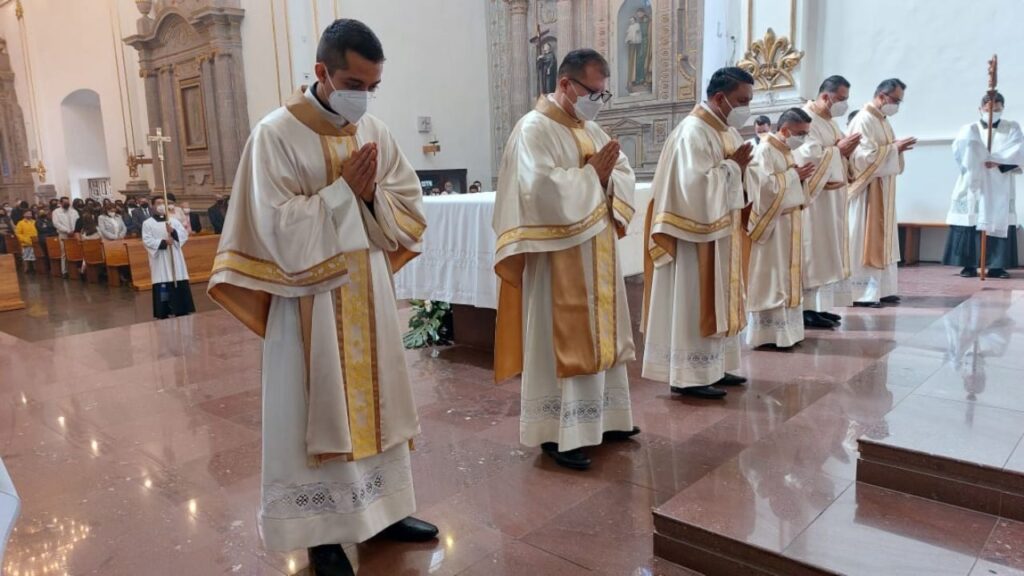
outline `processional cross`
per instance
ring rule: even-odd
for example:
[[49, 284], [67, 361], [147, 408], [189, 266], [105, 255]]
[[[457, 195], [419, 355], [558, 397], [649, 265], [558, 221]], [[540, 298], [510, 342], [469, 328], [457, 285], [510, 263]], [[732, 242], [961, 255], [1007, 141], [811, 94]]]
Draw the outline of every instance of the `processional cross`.
[[[165, 161], [164, 144], [173, 141], [169, 136], [164, 136], [161, 127], [156, 127], [154, 135], [147, 136], [147, 140], [156, 147], [156, 157], [159, 163], [162, 183], [165, 212], [165, 221], [169, 222], [170, 214], [170, 206], [168, 200]], [[171, 258], [171, 272], [172, 280], [175, 286], [177, 281], [176, 276], [176, 268], [173, 250], [169, 250]], [[170, 237], [168, 244], [171, 245]]]
[[[995, 99], [997, 92], [997, 81], [998, 59], [997, 55], [993, 55], [988, 64], [988, 92], [989, 108], [987, 124], [987, 149], [990, 154], [992, 150], [993, 138], [993, 129], [994, 109], [996, 104]], [[979, 276], [981, 281], [985, 281], [986, 277], [987, 253], [987, 233], [981, 230]]]

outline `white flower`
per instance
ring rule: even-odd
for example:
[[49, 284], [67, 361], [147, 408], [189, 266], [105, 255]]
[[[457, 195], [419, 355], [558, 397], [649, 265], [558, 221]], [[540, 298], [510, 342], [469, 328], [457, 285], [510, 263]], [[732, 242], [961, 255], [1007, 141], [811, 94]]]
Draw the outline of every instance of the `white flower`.
[[430, 313], [432, 309], [432, 301], [427, 300], [425, 301], [424, 302], [424, 311], [428, 313]]

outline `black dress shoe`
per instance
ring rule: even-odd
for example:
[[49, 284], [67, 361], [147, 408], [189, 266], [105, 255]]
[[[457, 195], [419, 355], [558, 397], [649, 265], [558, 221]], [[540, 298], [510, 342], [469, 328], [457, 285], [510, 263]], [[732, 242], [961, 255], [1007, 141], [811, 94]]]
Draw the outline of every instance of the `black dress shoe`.
[[833, 329], [839, 326], [838, 323], [828, 319], [816, 312], [812, 311], [803, 311], [803, 318], [805, 328], [820, 329]]
[[591, 465], [591, 459], [579, 448], [563, 452], [558, 451], [558, 444], [553, 442], [548, 442], [541, 445], [543, 452], [550, 457], [560, 466], [575, 470], [587, 470]]
[[711, 385], [690, 387], [683, 388], [671, 386], [671, 392], [678, 394], [703, 399], [719, 399], [723, 398], [727, 395], [727, 391], [716, 388]]
[[713, 386], [737, 386], [747, 383], [747, 378], [728, 373], [726, 373], [720, 380], [713, 384]]
[[853, 307], [874, 308], [882, 308], [882, 304], [879, 302], [862, 302], [858, 301], [853, 303]]
[[307, 549], [311, 576], [355, 576], [354, 570], [341, 545], [322, 545]]
[[625, 441], [640, 433], [641, 431], [639, 427], [634, 426], [631, 430], [625, 431], [607, 431], [603, 433], [603, 441], [608, 442], [612, 442]]
[[978, 272], [976, 268], [965, 267], [960, 271], [959, 276], [966, 278], [974, 278], [978, 276]]
[[892, 295], [880, 298], [880, 302], [888, 304], [897, 304], [901, 302], [901, 297], [897, 295]]
[[407, 542], [412, 543], [432, 541], [437, 537], [439, 530], [435, 525], [422, 521], [410, 516], [384, 529], [380, 534], [381, 537], [398, 542]]
[[841, 316], [830, 312], [818, 312], [819, 316], [836, 323], [841, 323]]
[[1004, 269], [991, 269], [987, 271], [987, 277], [991, 278], [1000, 279], [1006, 279], [1010, 278], [1010, 274]]

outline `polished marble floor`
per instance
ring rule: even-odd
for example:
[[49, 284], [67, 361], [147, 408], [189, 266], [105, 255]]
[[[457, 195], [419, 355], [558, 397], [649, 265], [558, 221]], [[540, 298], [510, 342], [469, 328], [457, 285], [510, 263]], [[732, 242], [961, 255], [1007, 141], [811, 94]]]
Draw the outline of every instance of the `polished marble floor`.
[[[595, 468], [584, 474], [565, 471], [518, 443], [518, 382], [493, 386], [486, 354], [454, 346], [435, 357], [424, 351], [406, 352], [424, 431], [413, 457], [419, 516], [439, 524], [444, 534], [437, 544], [403, 545], [372, 541], [350, 549], [363, 575], [693, 575], [653, 556], [651, 508], [667, 505], [689, 506], [679, 513], [706, 514], [706, 503], [727, 501], [726, 514], [705, 519], [766, 547], [790, 547], [813, 559], [828, 539], [850, 538], [846, 561], [854, 574], [872, 509], [893, 511], [886, 525], [893, 553], [948, 555], [958, 569], [970, 550], [980, 550], [973, 574], [1024, 575], [1023, 526], [944, 512], [917, 522], [900, 514], [900, 500], [887, 491], [855, 485], [856, 438], [904, 424], [885, 415], [914, 393], [927, 402], [955, 402], [979, 415], [992, 408], [1013, 409], [1022, 397], [1013, 371], [1024, 369], [1024, 331], [1011, 320], [988, 343], [987, 384], [965, 388], [946, 372], [959, 369], [966, 320], [947, 315], [966, 301], [1023, 303], [1024, 281], [963, 280], [950, 268], [925, 266], [901, 271], [902, 305], [873, 310], [849, 309], [841, 331], [809, 333], [807, 341], [790, 353], [756, 350], [745, 354], [743, 371], [751, 385], [717, 404], [672, 398], [664, 386], [640, 379], [636, 363], [630, 368], [635, 419], [644, 430], [638, 441], [594, 449]], [[0, 314], [0, 452], [23, 500], [23, 513], [4, 560], [5, 574], [274, 575], [304, 573], [305, 553], [275, 554], [262, 551], [255, 526], [260, 464], [259, 341], [207, 301], [197, 286], [197, 316], [158, 322], [148, 321], [149, 295], [40, 278], [26, 288], [27, 310]], [[944, 542], [929, 521], [964, 526], [959, 539]], [[818, 517], [823, 533], [809, 536], [802, 529]], [[638, 310], [639, 285], [630, 283], [631, 309]], [[972, 426], [972, 421], [950, 419], [950, 425]], [[914, 342], [916, 353], [895, 348]]]

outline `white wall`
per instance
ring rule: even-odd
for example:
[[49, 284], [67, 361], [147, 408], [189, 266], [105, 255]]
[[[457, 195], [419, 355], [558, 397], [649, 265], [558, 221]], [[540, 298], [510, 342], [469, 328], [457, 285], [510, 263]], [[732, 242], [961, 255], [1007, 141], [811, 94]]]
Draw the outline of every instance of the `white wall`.
[[[409, 0], [315, 0], [311, 2], [287, 2], [275, 2], [273, 17], [268, 2], [242, 2], [247, 14], [242, 29], [250, 119], [253, 124], [278, 105], [278, 88], [274, 80], [277, 75], [284, 99], [299, 85], [311, 83], [316, 47], [321, 32], [337, 17], [361, 19], [375, 31], [382, 41], [386, 58], [383, 82], [369, 110], [386, 122], [415, 169], [468, 169], [467, 180], [489, 182], [492, 175], [487, 53], [486, 0], [451, 0], [437, 1]], [[432, 137], [417, 132], [417, 116], [432, 116], [435, 137], [440, 140], [442, 152], [434, 156], [424, 155], [421, 149]], [[277, 62], [270, 39], [276, 26]]]
[[[125, 144], [125, 124], [121, 104], [124, 93], [120, 87], [125, 81], [116, 63], [120, 57], [115, 41], [117, 22], [112, 15], [116, 9], [124, 37], [134, 32], [134, 19], [139, 15], [133, 3], [113, 0], [34, 0], [23, 3], [25, 35], [35, 87], [38, 128], [42, 149], [37, 147], [21, 28], [15, 16], [15, 3], [9, 2], [0, 6], [0, 34], [6, 39], [16, 77], [16, 89], [25, 117], [30, 152], [34, 159], [42, 158], [47, 170], [47, 183], [55, 184], [59, 194], [67, 194], [73, 186], [65, 152], [68, 144], [62, 119], [61, 104], [68, 95], [79, 89], [90, 89], [99, 95], [110, 177], [114, 191], [122, 189], [128, 178]], [[128, 85], [137, 120], [144, 118], [135, 51], [128, 47]], [[136, 142], [144, 142], [145, 126], [136, 125]]]
[[103, 119], [98, 94], [90, 90], [79, 90], [69, 95], [64, 101], [61, 109], [63, 131], [65, 135], [65, 153], [64, 157], [70, 186], [68, 190], [70, 196], [85, 198], [88, 194], [86, 179], [110, 177], [104, 133]]

